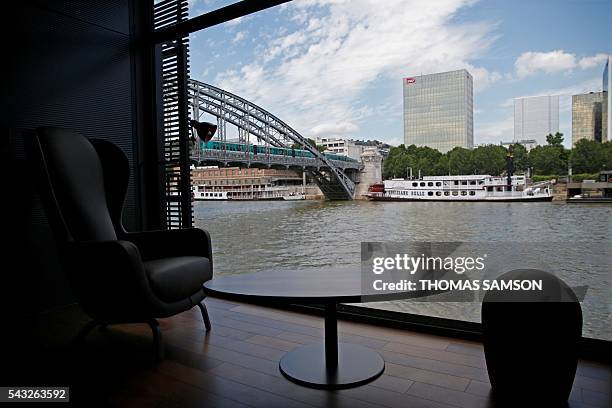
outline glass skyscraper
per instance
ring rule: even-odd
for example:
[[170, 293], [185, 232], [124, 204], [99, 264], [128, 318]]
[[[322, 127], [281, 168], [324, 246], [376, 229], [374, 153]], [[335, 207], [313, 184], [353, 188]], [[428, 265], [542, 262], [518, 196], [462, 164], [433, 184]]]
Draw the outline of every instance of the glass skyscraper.
[[605, 113], [603, 109], [604, 92], [593, 92], [586, 94], [572, 95], [572, 144], [575, 145], [579, 140], [584, 139], [592, 140], [600, 142], [606, 140], [602, 138], [604, 121], [602, 120]]
[[535, 96], [537, 97], [518, 98], [514, 99], [514, 142], [528, 139], [535, 140], [540, 145], [546, 145], [546, 136], [550, 134], [554, 134], [559, 131], [559, 96]]
[[404, 115], [404, 145], [428, 146], [444, 153], [456, 147], [473, 148], [473, 78], [466, 69], [454, 71], [403, 78]]
[[612, 56], [608, 56], [603, 75], [603, 98], [602, 107], [603, 111], [602, 120], [602, 141], [612, 141], [612, 93], [610, 87], [612, 87]]

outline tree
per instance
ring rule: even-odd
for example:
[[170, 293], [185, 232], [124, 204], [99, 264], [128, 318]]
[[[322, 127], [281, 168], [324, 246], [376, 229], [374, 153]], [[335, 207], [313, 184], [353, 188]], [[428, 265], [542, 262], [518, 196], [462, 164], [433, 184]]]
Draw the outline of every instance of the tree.
[[612, 142], [606, 142], [606, 143], [601, 144], [603, 153], [602, 152], [603, 160], [602, 169], [605, 170], [612, 170]]
[[570, 161], [572, 169], [574, 173], [594, 173], [600, 171], [605, 164], [605, 148], [599, 143], [593, 140], [581, 139], [576, 144], [572, 150], [570, 156]]
[[529, 159], [528, 152], [524, 145], [518, 143], [514, 143], [516, 144], [511, 145], [513, 158], [514, 170], [515, 173], [526, 172], [530, 165]]
[[471, 150], [459, 147], [455, 147], [455, 148], [448, 152], [450, 173], [453, 175], [473, 174], [474, 167], [472, 163], [472, 152]]
[[557, 132], [556, 131], [555, 135], [550, 134], [546, 136], [547, 144], [553, 146], [562, 147], [563, 142], [564, 138], [563, 137], [563, 133]]
[[507, 151], [504, 147], [497, 145], [487, 145], [478, 147], [472, 151], [472, 159], [473, 171], [478, 174], [500, 175], [506, 166], [506, 159]]
[[545, 146], [537, 146], [529, 152], [529, 160], [534, 169], [534, 174], [543, 175], [556, 175], [565, 174], [567, 170], [567, 162], [565, 158], [565, 154], [564, 149], [550, 144]]

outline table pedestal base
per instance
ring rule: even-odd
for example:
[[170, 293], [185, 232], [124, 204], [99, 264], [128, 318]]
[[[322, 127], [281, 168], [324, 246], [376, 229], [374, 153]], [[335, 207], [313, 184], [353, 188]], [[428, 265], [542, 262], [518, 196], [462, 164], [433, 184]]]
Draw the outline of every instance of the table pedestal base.
[[326, 365], [326, 352], [324, 344], [317, 344], [302, 346], [286, 354], [279, 363], [281, 373], [290, 380], [296, 383], [310, 387], [317, 388], [334, 389], [355, 387], [372, 381], [382, 374], [385, 366], [384, 361], [379, 354], [365, 347], [353, 344], [339, 343], [338, 350], [337, 368], [328, 369]]

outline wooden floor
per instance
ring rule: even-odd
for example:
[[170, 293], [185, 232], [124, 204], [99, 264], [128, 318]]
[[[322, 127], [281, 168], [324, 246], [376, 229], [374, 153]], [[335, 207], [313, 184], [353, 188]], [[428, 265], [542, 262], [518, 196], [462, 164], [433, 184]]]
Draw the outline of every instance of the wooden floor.
[[[83, 346], [76, 348], [69, 341], [87, 319], [76, 307], [66, 308], [45, 319], [46, 329], [56, 334], [51, 344], [45, 344], [47, 366], [53, 367], [48, 375], [72, 385], [71, 396], [78, 401], [96, 401], [102, 405], [186, 407], [351, 407], [493, 407], [482, 347], [478, 343], [350, 322], [339, 322], [340, 340], [363, 345], [378, 351], [386, 361], [386, 369], [382, 376], [370, 384], [356, 388], [331, 392], [306, 388], [291, 383], [279, 373], [278, 363], [283, 354], [303, 344], [321, 342], [323, 321], [319, 317], [212, 299], [206, 299], [213, 326], [212, 332], [206, 333], [197, 308], [172, 318], [160, 320], [166, 346], [166, 359], [160, 363], [153, 362], [150, 331], [146, 325], [122, 325], [92, 332]], [[612, 368], [597, 363], [581, 361], [570, 401], [570, 407], [612, 407]]]

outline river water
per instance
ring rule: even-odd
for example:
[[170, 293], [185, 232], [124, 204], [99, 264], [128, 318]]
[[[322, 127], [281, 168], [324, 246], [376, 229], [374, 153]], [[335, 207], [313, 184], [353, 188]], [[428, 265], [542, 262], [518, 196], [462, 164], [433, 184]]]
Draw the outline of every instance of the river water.
[[[359, 274], [361, 241], [410, 241], [443, 242], [453, 241], [515, 243], [558, 243], [559, 250], [554, 253], [553, 265], [561, 271], [559, 275], [571, 286], [587, 285], [588, 291], [582, 303], [584, 319], [583, 336], [612, 340], [612, 205], [549, 203], [494, 203], [376, 202], [359, 201], [343, 202], [313, 201], [199, 201], [194, 204], [195, 225], [208, 230], [212, 237], [216, 275], [299, 268], [327, 268], [353, 266]], [[369, 303], [364, 306], [452, 319], [480, 322], [480, 303], [403, 301]]]

